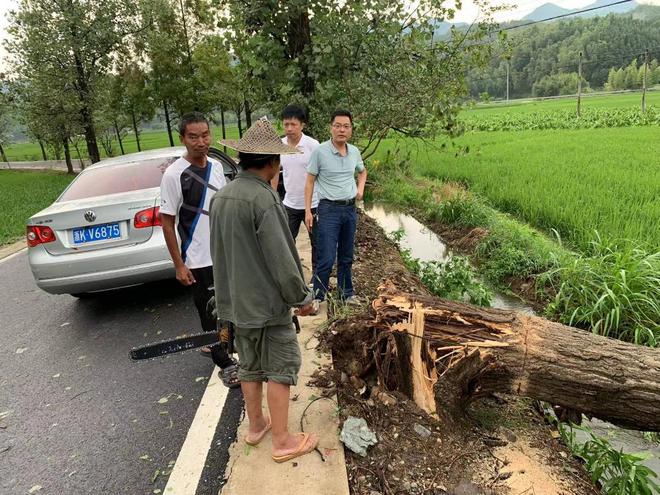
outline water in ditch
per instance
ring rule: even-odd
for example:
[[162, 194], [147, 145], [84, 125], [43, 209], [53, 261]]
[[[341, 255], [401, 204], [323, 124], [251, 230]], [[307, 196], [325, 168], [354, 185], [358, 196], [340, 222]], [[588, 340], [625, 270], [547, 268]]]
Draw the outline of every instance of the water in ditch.
[[[400, 246], [405, 249], [409, 249], [413, 258], [417, 258], [423, 261], [432, 261], [447, 262], [452, 256], [451, 251], [439, 237], [413, 217], [399, 211], [395, 208], [381, 203], [372, 203], [365, 205], [365, 213], [377, 222], [382, 229], [388, 234], [401, 230], [404, 234], [400, 242]], [[582, 421], [598, 436], [607, 438], [615, 449], [628, 453], [641, 453], [651, 456], [643, 463], [660, 475], [660, 443], [648, 441], [641, 432], [623, 429], [614, 425], [595, 419]], [[520, 299], [506, 294], [495, 292], [492, 303], [492, 307], [523, 312], [529, 314], [535, 314], [534, 309]], [[577, 441], [583, 442], [588, 440], [588, 435], [582, 431], [576, 430]]]

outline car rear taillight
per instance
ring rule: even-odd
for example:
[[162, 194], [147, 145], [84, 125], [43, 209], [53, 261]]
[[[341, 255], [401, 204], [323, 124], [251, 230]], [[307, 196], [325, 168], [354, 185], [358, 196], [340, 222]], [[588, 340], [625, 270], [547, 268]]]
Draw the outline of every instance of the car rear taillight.
[[160, 221], [159, 207], [148, 208], [137, 213], [134, 218], [134, 228], [144, 228], [158, 226], [162, 226], [161, 219]]
[[28, 246], [30, 247], [34, 247], [40, 244], [47, 243], [55, 241], [55, 235], [53, 231], [50, 227], [46, 226], [32, 226], [28, 225], [26, 234]]

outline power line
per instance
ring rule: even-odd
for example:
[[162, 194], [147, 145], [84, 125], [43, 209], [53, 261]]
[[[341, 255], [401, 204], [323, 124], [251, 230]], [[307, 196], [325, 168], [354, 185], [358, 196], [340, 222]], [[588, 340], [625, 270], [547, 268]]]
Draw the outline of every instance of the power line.
[[[634, 0], [619, 0], [612, 3], [571, 12], [522, 24], [507, 27], [494, 31], [498, 33], [511, 30], [536, 24], [550, 21], [568, 17], [579, 14], [597, 10], [630, 2]], [[484, 42], [469, 45], [469, 47], [487, 45], [495, 42], [498, 40], [492, 40]], [[432, 47], [428, 51], [436, 51], [438, 48]]]
[[608, 7], [631, 2], [632, 0], [619, 0], [619, 1], [599, 6], [563, 14], [551, 17], [509, 27], [500, 29], [498, 32], [502, 32], [528, 26], [540, 23], [563, 18], [596, 10]]

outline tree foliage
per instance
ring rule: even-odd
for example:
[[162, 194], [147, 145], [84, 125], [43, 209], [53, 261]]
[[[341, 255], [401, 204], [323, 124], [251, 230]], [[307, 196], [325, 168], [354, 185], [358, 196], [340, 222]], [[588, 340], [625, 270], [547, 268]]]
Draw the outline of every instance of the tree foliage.
[[[532, 96], [539, 97], [550, 96], [567, 95], [576, 94], [578, 89], [579, 75], [573, 71], [572, 73], [558, 73], [545, 76], [535, 83], [532, 88]], [[590, 91], [589, 83], [583, 79], [582, 84], [582, 91], [586, 92]]]
[[298, 0], [290, 1], [229, 1], [228, 15], [221, 25], [228, 30], [229, 44], [237, 57], [240, 70], [253, 87], [250, 94], [257, 95], [275, 112], [290, 102], [299, 102], [310, 109], [312, 133], [322, 139], [329, 134], [328, 118], [331, 112], [341, 106], [352, 110], [356, 119], [356, 131], [366, 156], [373, 152], [382, 138], [393, 131], [412, 136], [428, 136], [440, 131], [453, 132], [457, 130], [456, 119], [460, 98], [466, 91], [464, 76], [468, 67], [486, 60], [491, 45], [479, 43], [492, 28], [488, 8], [483, 22], [443, 40], [433, 39], [434, 23], [440, 19], [452, 19], [454, 11], [438, 2], [424, 0], [414, 4], [377, 0], [336, 2], [328, 0]]
[[[643, 17], [639, 12], [625, 15], [611, 14], [605, 17], [579, 18], [538, 24], [510, 31], [506, 42], [498, 47], [486, 70], [471, 69], [468, 79], [471, 94], [475, 97], [486, 90], [492, 97], [503, 98], [506, 94], [506, 60], [510, 56], [510, 97], [526, 97], [534, 94], [534, 86], [547, 87], [551, 81], [558, 82], [559, 78], [568, 79], [558, 74], [578, 73], [579, 53], [583, 53], [583, 78], [593, 88], [603, 88], [611, 76], [611, 69], [625, 68], [635, 56], [640, 62], [646, 49], [657, 49], [660, 44], [660, 7], [645, 6]], [[633, 87], [632, 79], [626, 83], [617, 85]], [[542, 83], [541, 79], [552, 77]], [[557, 89], [563, 86], [554, 84]]]
[[[130, 37], [139, 30], [134, 10], [134, 2], [127, 0], [22, 0], [17, 11], [11, 13], [9, 31], [12, 37], [7, 45], [12, 57], [11, 62], [14, 74], [30, 88], [31, 94], [47, 93], [53, 91], [65, 98], [67, 108], [75, 106], [78, 121], [84, 132], [89, 156], [93, 162], [99, 160], [99, 155], [94, 124], [94, 114], [97, 107], [97, 92], [99, 83], [112, 66], [114, 55], [130, 52]], [[49, 124], [45, 119], [41, 124], [47, 128]]]

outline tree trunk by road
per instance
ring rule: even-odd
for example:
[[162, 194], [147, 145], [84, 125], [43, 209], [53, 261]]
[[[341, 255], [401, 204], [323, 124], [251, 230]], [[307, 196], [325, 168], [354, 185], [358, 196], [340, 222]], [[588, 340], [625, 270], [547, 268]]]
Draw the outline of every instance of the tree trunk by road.
[[307, 10], [301, 10], [292, 12], [287, 31], [287, 45], [288, 56], [290, 60], [297, 60], [300, 68], [301, 77], [300, 80], [300, 88], [301, 92], [305, 97], [310, 98], [314, 95], [315, 83], [314, 78], [310, 76], [310, 70], [308, 58], [308, 52], [310, 52], [312, 43], [309, 16]]
[[137, 146], [138, 151], [141, 151], [141, 147], [139, 137], [139, 132], [136, 118], [135, 113], [132, 109], [131, 111], [132, 123], [135, 136], [136, 140]]
[[[226, 138], [226, 126], [225, 119], [224, 110], [221, 106], [220, 111], [221, 119], [221, 123], [222, 139], [225, 140]], [[226, 146], [223, 146], [223, 150], [226, 154], [227, 150]]]
[[40, 139], [38, 139], [38, 143], [40, 147], [42, 154], [43, 160], [46, 161], [48, 160], [47, 154], [42, 140]]
[[4, 162], [8, 163], [9, 162], [2, 144], [0, 144], [0, 156]]
[[173, 147], [174, 143], [172, 133], [171, 121], [168, 107], [167, 103], [168, 102], [164, 100], [163, 102], [163, 106], [165, 115], [165, 119], [170, 146]]
[[239, 138], [242, 138], [243, 132], [241, 118], [241, 110], [239, 107], [236, 112], [238, 129], [239, 133]]
[[248, 100], [244, 99], [245, 116], [246, 122], [246, 129], [251, 127], [252, 123], [252, 109]]
[[114, 127], [116, 134], [117, 139], [120, 147], [121, 154], [124, 155], [125, 153], [123, 146], [123, 144], [120, 131], [116, 120], [114, 122]]
[[429, 412], [435, 412], [448, 423], [460, 422], [464, 416], [465, 406], [471, 401], [494, 392], [503, 392], [537, 399], [585, 413], [627, 428], [660, 432], [660, 351], [603, 337], [534, 316], [401, 292], [389, 283], [372, 304], [376, 311], [374, 327], [394, 333], [402, 379], [401, 388], [421, 407]]
[[69, 145], [68, 138], [64, 138], [62, 141], [63, 146], [65, 155], [65, 160], [67, 168], [67, 173], [70, 174], [74, 174], [74, 170], [71, 158], [71, 155]]

